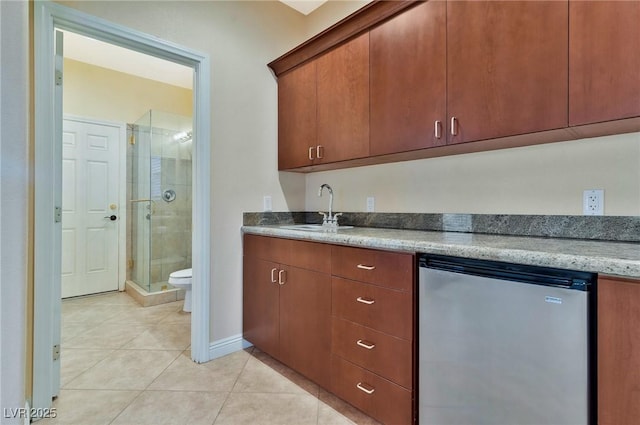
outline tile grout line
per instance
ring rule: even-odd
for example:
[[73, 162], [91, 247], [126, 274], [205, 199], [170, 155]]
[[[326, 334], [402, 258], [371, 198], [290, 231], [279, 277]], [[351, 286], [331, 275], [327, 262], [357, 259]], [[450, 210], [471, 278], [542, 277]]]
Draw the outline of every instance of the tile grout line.
[[[238, 374], [232, 386], [230, 386], [230, 389], [227, 394], [224, 401], [221, 405], [219, 410], [211, 425], [215, 425], [215, 424], [218, 419], [232, 392], [245, 369], [251, 356], [251, 353], [247, 353], [249, 354], [242, 368]], [[253, 349], [252, 347], [252, 351], [253, 353]]]

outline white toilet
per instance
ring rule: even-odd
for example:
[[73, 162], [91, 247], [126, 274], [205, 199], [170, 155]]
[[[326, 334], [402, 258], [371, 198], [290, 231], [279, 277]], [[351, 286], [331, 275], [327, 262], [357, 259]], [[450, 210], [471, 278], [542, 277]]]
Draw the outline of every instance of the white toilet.
[[184, 302], [183, 311], [187, 312], [191, 312], [191, 307], [192, 295], [191, 297], [192, 289], [192, 268], [186, 269], [176, 271], [171, 273], [167, 282], [175, 287], [185, 289], [185, 295]]

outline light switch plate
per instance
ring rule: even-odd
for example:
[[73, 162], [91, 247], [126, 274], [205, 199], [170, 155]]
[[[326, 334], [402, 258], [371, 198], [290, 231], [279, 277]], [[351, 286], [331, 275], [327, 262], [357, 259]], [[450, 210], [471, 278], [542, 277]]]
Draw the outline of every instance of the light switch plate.
[[374, 212], [375, 210], [375, 198], [373, 197], [367, 197], [366, 204], [366, 212]]

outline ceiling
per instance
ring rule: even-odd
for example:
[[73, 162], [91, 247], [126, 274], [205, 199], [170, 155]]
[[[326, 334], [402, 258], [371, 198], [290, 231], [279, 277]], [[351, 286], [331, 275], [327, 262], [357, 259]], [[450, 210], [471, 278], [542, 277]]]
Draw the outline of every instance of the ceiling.
[[[68, 31], [64, 31], [64, 57], [97, 66], [145, 78], [188, 89], [192, 89], [193, 83], [193, 69], [185, 66], [103, 42]], [[306, 16], [328, 0], [278, 0]]]
[[193, 69], [182, 65], [107, 43], [64, 30], [64, 57], [97, 66], [185, 88], [192, 89], [193, 83]]
[[305, 15], [307, 15], [319, 7], [328, 0], [278, 0], [290, 7]]

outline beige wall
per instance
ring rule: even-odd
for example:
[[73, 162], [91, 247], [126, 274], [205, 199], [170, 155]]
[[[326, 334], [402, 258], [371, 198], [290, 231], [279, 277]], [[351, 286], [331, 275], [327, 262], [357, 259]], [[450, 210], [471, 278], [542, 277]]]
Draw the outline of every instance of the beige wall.
[[317, 198], [317, 188], [323, 183], [329, 183], [335, 191], [334, 210], [339, 211], [366, 211], [366, 196], [375, 196], [376, 212], [401, 212], [582, 215], [582, 192], [587, 189], [605, 189], [604, 215], [640, 215], [640, 132], [622, 135], [484, 152], [309, 174], [306, 181], [306, 210], [327, 209], [327, 200]]
[[211, 100], [212, 155], [211, 159], [212, 185], [211, 334], [212, 341], [241, 334], [242, 317], [242, 263], [240, 230], [243, 212], [261, 210], [263, 195], [272, 195], [274, 210], [304, 209], [304, 175], [278, 174], [277, 169], [277, 83], [266, 64], [304, 40], [306, 34], [303, 16], [280, 3], [271, 1], [157, 2], [126, 2], [80, 1], [62, 3], [82, 11], [134, 29], [148, 33], [210, 55], [212, 67]]
[[85, 117], [124, 123], [133, 123], [151, 109], [174, 113], [186, 116], [192, 116], [192, 91], [187, 89], [127, 74], [66, 58], [64, 62], [64, 82], [63, 107], [64, 113]]

